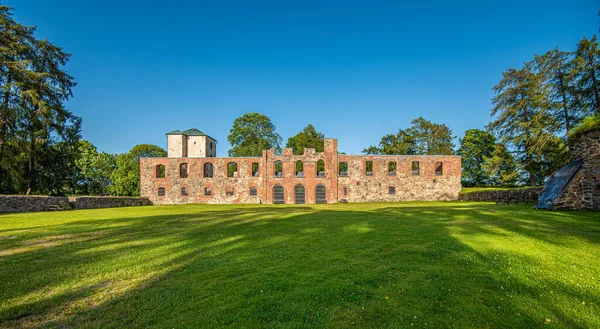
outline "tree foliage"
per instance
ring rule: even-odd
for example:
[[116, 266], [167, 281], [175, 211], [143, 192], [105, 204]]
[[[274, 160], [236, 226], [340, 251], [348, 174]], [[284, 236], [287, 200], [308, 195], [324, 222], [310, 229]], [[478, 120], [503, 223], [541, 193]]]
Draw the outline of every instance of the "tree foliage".
[[292, 148], [295, 155], [302, 155], [305, 148], [314, 148], [316, 152], [324, 152], [324, 134], [316, 131], [316, 130], [312, 124], [309, 124], [301, 131], [295, 135], [289, 138], [286, 144], [286, 148]]
[[519, 177], [517, 165], [512, 155], [511, 155], [503, 144], [496, 144], [492, 153], [491, 156], [483, 156], [482, 169], [486, 174], [489, 184], [493, 186], [510, 186], [516, 184]]
[[411, 126], [407, 129], [400, 129], [397, 134], [389, 134], [382, 137], [378, 146], [370, 146], [362, 151], [367, 154], [408, 155], [452, 155], [454, 147], [452, 133], [448, 126], [441, 124], [433, 123], [420, 117], [411, 121]]
[[75, 175], [76, 144], [80, 137], [81, 119], [75, 116], [65, 108], [65, 103], [72, 95], [71, 89], [75, 86], [74, 79], [63, 68], [71, 56], [47, 40], [39, 40], [34, 36], [35, 28], [21, 25], [12, 18], [12, 8], [0, 6], [0, 193], [23, 193], [62, 194], [67, 193]]
[[460, 146], [457, 152], [457, 154], [462, 156], [462, 178], [464, 186], [474, 186], [479, 187], [489, 185], [491, 185], [488, 173], [482, 168], [485, 163], [484, 159], [487, 157], [491, 157], [495, 149], [495, 138], [489, 132], [477, 129], [470, 129], [465, 132], [464, 138], [460, 139]]
[[120, 154], [116, 159], [116, 168], [111, 175], [112, 185], [110, 189], [111, 194], [119, 196], [140, 196], [140, 159], [148, 157], [166, 157], [167, 153], [164, 149], [158, 146], [149, 144], [140, 144], [131, 149], [128, 153]]
[[75, 188], [75, 194], [82, 195], [98, 195], [108, 193], [112, 183], [111, 176], [116, 167], [116, 156], [105, 152], [98, 152], [95, 146], [87, 140], [80, 140], [78, 144], [78, 158], [76, 161], [78, 175]]
[[236, 118], [227, 138], [232, 147], [228, 152], [229, 156], [235, 157], [248, 156], [261, 156], [263, 150], [274, 148], [277, 153], [281, 152], [282, 137], [275, 131], [276, 127], [267, 116], [254, 112], [251, 113], [246, 113], [240, 117]]

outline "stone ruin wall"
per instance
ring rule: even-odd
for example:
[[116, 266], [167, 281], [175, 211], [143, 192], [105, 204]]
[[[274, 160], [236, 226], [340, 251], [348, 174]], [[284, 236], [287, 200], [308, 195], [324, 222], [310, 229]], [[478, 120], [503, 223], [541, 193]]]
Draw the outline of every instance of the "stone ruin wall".
[[571, 154], [573, 159], [583, 159], [582, 167], [573, 178], [566, 188], [563, 194], [555, 205], [555, 209], [583, 209], [600, 210], [600, 131], [592, 131], [584, 134], [570, 143]]
[[[294, 204], [294, 188], [299, 184], [303, 185], [306, 191], [305, 196], [307, 205], [316, 203], [316, 186], [323, 185], [326, 189], [327, 203], [336, 203], [341, 201], [360, 202], [419, 200], [456, 200], [461, 189], [461, 158], [457, 156], [351, 156], [338, 154], [336, 139], [325, 139], [325, 151], [316, 153], [314, 149], [306, 148], [303, 155], [294, 155], [291, 149], [284, 149], [281, 155], [275, 155], [274, 149], [263, 151], [262, 157], [234, 158], [143, 158], [140, 163], [141, 185], [141, 195], [147, 197], [155, 204], [180, 204], [193, 203], [216, 204], [250, 204], [263, 203], [272, 204], [274, 200], [273, 188], [278, 185], [284, 187], [284, 199], [286, 204]], [[227, 167], [229, 162], [236, 162], [238, 166], [238, 177], [227, 177]], [[338, 176], [339, 161], [348, 162], [349, 166], [348, 176]], [[388, 176], [386, 164], [390, 161], [397, 161], [396, 176]], [[205, 178], [203, 172], [205, 163], [211, 163], [213, 167], [213, 178]], [[188, 178], [180, 178], [179, 169], [181, 163], [188, 163]], [[414, 177], [411, 172], [412, 161], [420, 161], [420, 174]], [[324, 177], [317, 177], [317, 163], [320, 159], [325, 163]], [[276, 161], [282, 161], [283, 177], [274, 177]], [[302, 161], [304, 177], [295, 177], [296, 161]], [[156, 165], [165, 165], [165, 178], [156, 178]], [[365, 170], [366, 161], [373, 161], [373, 176], [367, 176]], [[435, 176], [435, 162], [443, 162], [443, 175]], [[254, 162], [259, 163], [258, 176], [252, 176], [252, 166]], [[165, 187], [165, 196], [157, 196], [158, 187]], [[397, 192], [392, 196], [388, 192], [388, 186], [395, 186]], [[257, 196], [250, 196], [250, 187], [257, 187]], [[208, 196], [204, 195], [205, 186], [212, 190], [212, 195]], [[181, 196], [181, 187], [187, 188], [188, 196]], [[227, 188], [233, 188], [233, 195], [226, 195]], [[348, 194], [343, 196], [344, 186]]]
[[[338, 178], [338, 198], [350, 202], [373, 202], [412, 201], [457, 200], [461, 189], [461, 156], [355, 156], [339, 155], [339, 162], [348, 162], [348, 176]], [[395, 176], [390, 176], [388, 172], [388, 162], [396, 162]], [[412, 161], [419, 161], [419, 175], [412, 175]], [[372, 175], [366, 176], [366, 161], [373, 161]], [[438, 161], [443, 163], [442, 175], [435, 175], [435, 166]], [[389, 194], [389, 187], [395, 187], [395, 194]], [[344, 187], [347, 191], [347, 195], [344, 195]]]
[[65, 197], [41, 196], [9, 195], [0, 195], [0, 213], [21, 212], [50, 211], [58, 210], [81, 209], [107, 208], [133, 206], [139, 206], [152, 205], [151, 201], [147, 198], [133, 197], [97, 196], [86, 196], [69, 198]]

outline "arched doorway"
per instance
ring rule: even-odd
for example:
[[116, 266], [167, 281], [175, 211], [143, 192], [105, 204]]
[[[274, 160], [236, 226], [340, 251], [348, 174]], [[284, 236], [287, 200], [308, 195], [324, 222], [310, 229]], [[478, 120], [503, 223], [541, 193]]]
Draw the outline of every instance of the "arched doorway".
[[305, 204], [306, 197], [305, 196], [305, 187], [302, 185], [296, 185], [294, 189], [294, 198], [295, 204]]
[[326, 192], [326, 187], [322, 185], [318, 185], [315, 190], [315, 199], [317, 204], [325, 204], [327, 203]]
[[276, 204], [284, 204], [285, 202], [284, 188], [280, 185], [277, 185], [273, 187], [273, 203]]

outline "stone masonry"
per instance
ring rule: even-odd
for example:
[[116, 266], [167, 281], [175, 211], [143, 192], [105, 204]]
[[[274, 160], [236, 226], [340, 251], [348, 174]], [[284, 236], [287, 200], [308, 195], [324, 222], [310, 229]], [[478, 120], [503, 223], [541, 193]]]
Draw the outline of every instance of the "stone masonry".
[[582, 159], [582, 165], [580, 169], [571, 180], [560, 198], [555, 205], [555, 209], [579, 209], [600, 210], [600, 131], [593, 131], [583, 134], [571, 142], [570, 146], [571, 154], [574, 159]]
[[[372, 155], [362, 156], [338, 154], [337, 139], [325, 138], [324, 152], [317, 152], [313, 149], [306, 148], [303, 155], [293, 155], [293, 149], [283, 149], [282, 155], [276, 155], [273, 149], [263, 151], [260, 157], [219, 158], [211, 157], [190, 157], [144, 158], [140, 160], [141, 194], [155, 204], [174, 204], [197, 203], [213, 204], [306, 203], [371, 202], [417, 200], [457, 200], [461, 187], [461, 158], [457, 156], [444, 156]], [[317, 170], [320, 160], [325, 170]], [[297, 173], [299, 162], [304, 169]], [[414, 163], [418, 163], [418, 170], [414, 170]], [[230, 163], [235, 170], [227, 170]], [[170, 144], [173, 135], [168, 135]], [[282, 171], [277, 165], [280, 160]]]

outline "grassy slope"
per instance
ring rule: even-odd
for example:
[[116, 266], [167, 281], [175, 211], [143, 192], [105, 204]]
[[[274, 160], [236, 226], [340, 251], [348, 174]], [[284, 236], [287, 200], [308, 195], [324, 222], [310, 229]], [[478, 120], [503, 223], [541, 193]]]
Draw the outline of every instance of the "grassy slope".
[[0, 327], [11, 326], [144, 327], [344, 327], [395, 327], [526, 328], [541, 327], [600, 328], [600, 215], [590, 212], [549, 212], [533, 210], [528, 206], [507, 206], [482, 203], [401, 203], [397, 204], [358, 204], [315, 206], [175, 206], [0, 215]]

